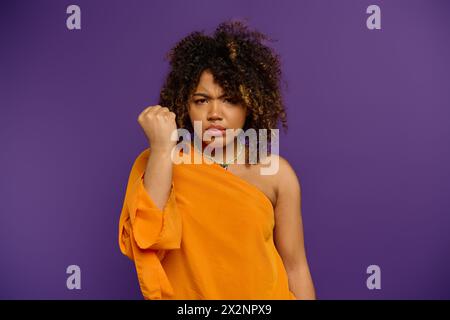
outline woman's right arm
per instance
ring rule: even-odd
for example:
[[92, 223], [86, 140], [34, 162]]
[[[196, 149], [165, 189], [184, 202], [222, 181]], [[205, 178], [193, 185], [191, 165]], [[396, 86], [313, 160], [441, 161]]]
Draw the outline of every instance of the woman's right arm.
[[138, 120], [149, 140], [150, 148], [141, 153], [133, 165], [128, 182], [123, 209], [121, 213], [119, 229], [119, 241], [122, 252], [133, 260], [133, 253], [131, 243], [135, 243], [137, 248], [144, 250], [150, 249], [159, 250], [162, 257], [162, 250], [179, 248], [181, 240], [181, 217], [176, 202], [172, 172], [171, 150], [175, 144], [170, 139], [170, 135], [176, 128], [175, 115], [169, 112], [167, 108], [158, 106], [145, 109], [139, 116]]
[[169, 197], [172, 183], [172, 167], [171, 152], [176, 143], [170, 139], [172, 132], [177, 129], [175, 118], [175, 114], [167, 108], [158, 105], [146, 108], [139, 116], [138, 120], [150, 144], [151, 151], [145, 171], [144, 184], [146, 190], [158, 208], [163, 209]]
[[153, 200], [156, 206], [162, 211], [166, 204], [170, 194], [172, 182], [172, 164], [170, 152], [162, 151], [155, 151], [151, 149], [151, 151], [147, 163], [144, 176], [144, 185], [148, 194]]
[[160, 106], [146, 108], [139, 116], [138, 120], [149, 140], [150, 147], [139, 155], [132, 166], [125, 194], [125, 198], [119, 221], [119, 244], [121, 252], [134, 261], [142, 293], [146, 299], [161, 299], [163, 295], [173, 295], [173, 289], [161, 263], [167, 251], [180, 248], [182, 236], [182, 219], [177, 204], [172, 176], [172, 164], [170, 153], [175, 143], [171, 141], [170, 136], [176, 128], [175, 115]]

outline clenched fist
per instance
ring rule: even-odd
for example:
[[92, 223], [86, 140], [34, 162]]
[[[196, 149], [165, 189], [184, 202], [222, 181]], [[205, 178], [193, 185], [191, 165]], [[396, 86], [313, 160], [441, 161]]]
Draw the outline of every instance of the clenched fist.
[[143, 129], [153, 151], [157, 151], [170, 152], [177, 142], [170, 139], [173, 132], [177, 129], [176, 120], [176, 115], [167, 108], [159, 105], [148, 107], [142, 111], [138, 117], [138, 122]]

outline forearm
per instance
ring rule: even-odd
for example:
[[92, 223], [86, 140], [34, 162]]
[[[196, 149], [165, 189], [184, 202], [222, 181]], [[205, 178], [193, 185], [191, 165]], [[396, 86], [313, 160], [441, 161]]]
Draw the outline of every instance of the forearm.
[[172, 180], [172, 165], [170, 149], [169, 151], [150, 150], [150, 154], [148, 160], [144, 177], [144, 185], [150, 197], [159, 209], [160, 208], [162, 211], [168, 199], [169, 198]]
[[287, 270], [288, 277], [289, 281], [289, 288], [294, 294], [298, 300], [315, 300], [316, 298], [315, 290], [309, 268], [307, 264], [304, 266], [296, 267], [291, 270]]

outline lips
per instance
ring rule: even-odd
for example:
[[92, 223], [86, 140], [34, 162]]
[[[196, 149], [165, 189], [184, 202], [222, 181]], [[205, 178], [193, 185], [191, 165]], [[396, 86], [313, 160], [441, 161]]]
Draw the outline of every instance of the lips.
[[225, 133], [226, 128], [222, 126], [218, 125], [212, 125], [208, 127], [207, 126], [206, 131], [209, 133], [207, 134], [216, 135], [224, 135]]
[[207, 134], [214, 135], [224, 135], [225, 133], [225, 129], [221, 130], [223, 129], [211, 128], [209, 128], [205, 131], [209, 133]]
[[226, 128], [220, 125], [211, 125], [207, 127], [206, 130], [212, 129], [225, 130]]

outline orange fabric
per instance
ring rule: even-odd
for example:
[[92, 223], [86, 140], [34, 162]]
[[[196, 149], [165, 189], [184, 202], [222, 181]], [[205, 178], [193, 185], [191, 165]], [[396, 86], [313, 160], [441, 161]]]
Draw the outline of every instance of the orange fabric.
[[[119, 244], [121, 252], [134, 261], [141, 290], [145, 299], [206, 299], [210, 300], [223, 299], [295, 299], [295, 295], [289, 290], [286, 270], [273, 242], [274, 212], [271, 202], [257, 187], [215, 164], [174, 164], [172, 185], [169, 198], [162, 211], [156, 206], [145, 189], [143, 179], [150, 149], [146, 149], [136, 159], [131, 170], [119, 223]], [[191, 144], [190, 154], [192, 159], [194, 152]]]

